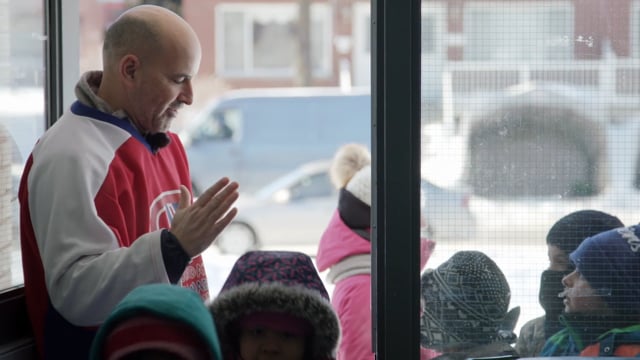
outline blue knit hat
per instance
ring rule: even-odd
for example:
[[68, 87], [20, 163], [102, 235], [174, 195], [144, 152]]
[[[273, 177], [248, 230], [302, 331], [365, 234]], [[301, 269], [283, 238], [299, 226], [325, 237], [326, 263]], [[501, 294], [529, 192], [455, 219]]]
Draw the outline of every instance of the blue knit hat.
[[578, 248], [570, 254], [570, 258], [579, 273], [584, 276], [591, 286], [605, 301], [616, 314], [625, 315], [640, 315], [640, 225], [610, 230], [585, 239]]

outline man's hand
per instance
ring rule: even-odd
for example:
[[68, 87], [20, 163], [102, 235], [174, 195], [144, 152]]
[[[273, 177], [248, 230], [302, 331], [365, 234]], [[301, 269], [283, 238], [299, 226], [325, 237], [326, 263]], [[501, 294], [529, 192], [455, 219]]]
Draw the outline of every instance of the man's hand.
[[192, 257], [198, 255], [207, 249], [237, 214], [237, 209], [232, 207], [238, 196], [238, 182], [232, 182], [226, 177], [221, 179], [203, 193], [192, 205], [191, 196], [186, 186], [181, 185], [181, 193], [179, 207], [173, 219], [170, 231], [174, 234], [185, 251]]

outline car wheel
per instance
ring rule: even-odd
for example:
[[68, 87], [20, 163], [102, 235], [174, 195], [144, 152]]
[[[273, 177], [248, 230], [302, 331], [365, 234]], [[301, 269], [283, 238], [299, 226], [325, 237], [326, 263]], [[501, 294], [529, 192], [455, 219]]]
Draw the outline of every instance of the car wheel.
[[234, 254], [239, 255], [244, 253], [249, 250], [256, 249], [257, 247], [257, 236], [254, 230], [248, 224], [239, 222], [231, 222], [219, 237], [215, 243], [222, 254]]

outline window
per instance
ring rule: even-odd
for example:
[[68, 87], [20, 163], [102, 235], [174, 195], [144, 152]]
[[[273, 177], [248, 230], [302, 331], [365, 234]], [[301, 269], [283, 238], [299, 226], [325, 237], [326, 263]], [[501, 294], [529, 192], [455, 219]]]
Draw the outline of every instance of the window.
[[629, 34], [633, 45], [633, 49], [632, 53], [634, 58], [640, 58], [640, 1], [634, 0], [631, 6], [631, 25]]
[[[562, 1], [556, 2], [541, 2], [520, 1], [516, 3], [498, 2], [469, 3], [465, 8], [464, 15], [464, 34], [465, 38], [464, 53], [464, 60], [492, 61], [507, 60], [567, 60], [573, 58], [573, 23], [571, 3]], [[520, 31], [515, 29], [526, 29], [526, 31]]]
[[45, 121], [44, 111], [43, 10], [41, 1], [0, 1], [0, 291], [23, 283], [20, 250], [19, 211], [17, 192], [23, 167], [39, 135], [44, 131]]
[[[216, 65], [218, 73], [225, 76], [260, 76], [289, 77], [294, 75], [297, 49], [296, 31], [297, 7], [293, 4], [271, 4], [267, 5], [257, 4], [226, 4], [219, 6], [216, 14], [219, 26], [216, 30]], [[332, 42], [330, 8], [323, 4], [313, 4], [311, 8], [311, 58], [313, 75], [319, 77], [328, 76], [331, 70], [331, 56]]]
[[[499, 266], [510, 287], [510, 303], [504, 310], [520, 307], [520, 313], [512, 330], [519, 335], [524, 324], [545, 314], [538, 297], [541, 290], [541, 275], [550, 265], [546, 239], [551, 227], [563, 217], [575, 211], [593, 209], [617, 216], [627, 227], [638, 223], [637, 204], [640, 200], [637, 137], [640, 126], [637, 77], [640, 67], [635, 59], [640, 31], [640, 2], [590, 2], [506, 0], [502, 1], [462, 1], [447, 7], [445, 17], [449, 27], [440, 40], [448, 44], [451, 58], [445, 59], [445, 70], [452, 74], [448, 87], [455, 115], [422, 123], [422, 176], [442, 188], [466, 195], [462, 198], [468, 213], [457, 212], [426, 196], [424, 208], [437, 208], [439, 213], [426, 216], [437, 249], [426, 265], [434, 270], [461, 250], [483, 251]], [[422, 62], [423, 84], [433, 78], [432, 62]], [[553, 285], [551, 300], [557, 300], [563, 286], [559, 276]], [[442, 1], [423, 0], [423, 7], [438, 6]], [[561, 302], [556, 305], [570, 312], [579, 313], [570, 305], [564, 306]], [[429, 43], [431, 34], [423, 33], [422, 44]], [[539, 355], [535, 353], [521, 353], [522, 358]], [[429, 217], [439, 215], [436, 227]], [[460, 236], [461, 229], [474, 229]], [[453, 320], [440, 315], [440, 322]], [[633, 42], [627, 41], [627, 34], [632, 34]]]

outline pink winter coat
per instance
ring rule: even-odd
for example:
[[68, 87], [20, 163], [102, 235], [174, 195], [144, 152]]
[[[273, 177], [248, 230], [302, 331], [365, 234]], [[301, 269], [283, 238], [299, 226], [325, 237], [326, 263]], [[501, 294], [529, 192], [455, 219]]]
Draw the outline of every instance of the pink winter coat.
[[[320, 241], [316, 259], [319, 272], [329, 269], [328, 277], [335, 285], [331, 299], [333, 307], [338, 315], [342, 332], [341, 341], [338, 349], [337, 360], [374, 360], [372, 348], [371, 303], [371, 272], [370, 265], [371, 243], [354, 232], [344, 223], [336, 209]], [[421, 269], [424, 267], [436, 243], [426, 239], [421, 240]], [[427, 360], [439, 354], [421, 348], [421, 360]]]

